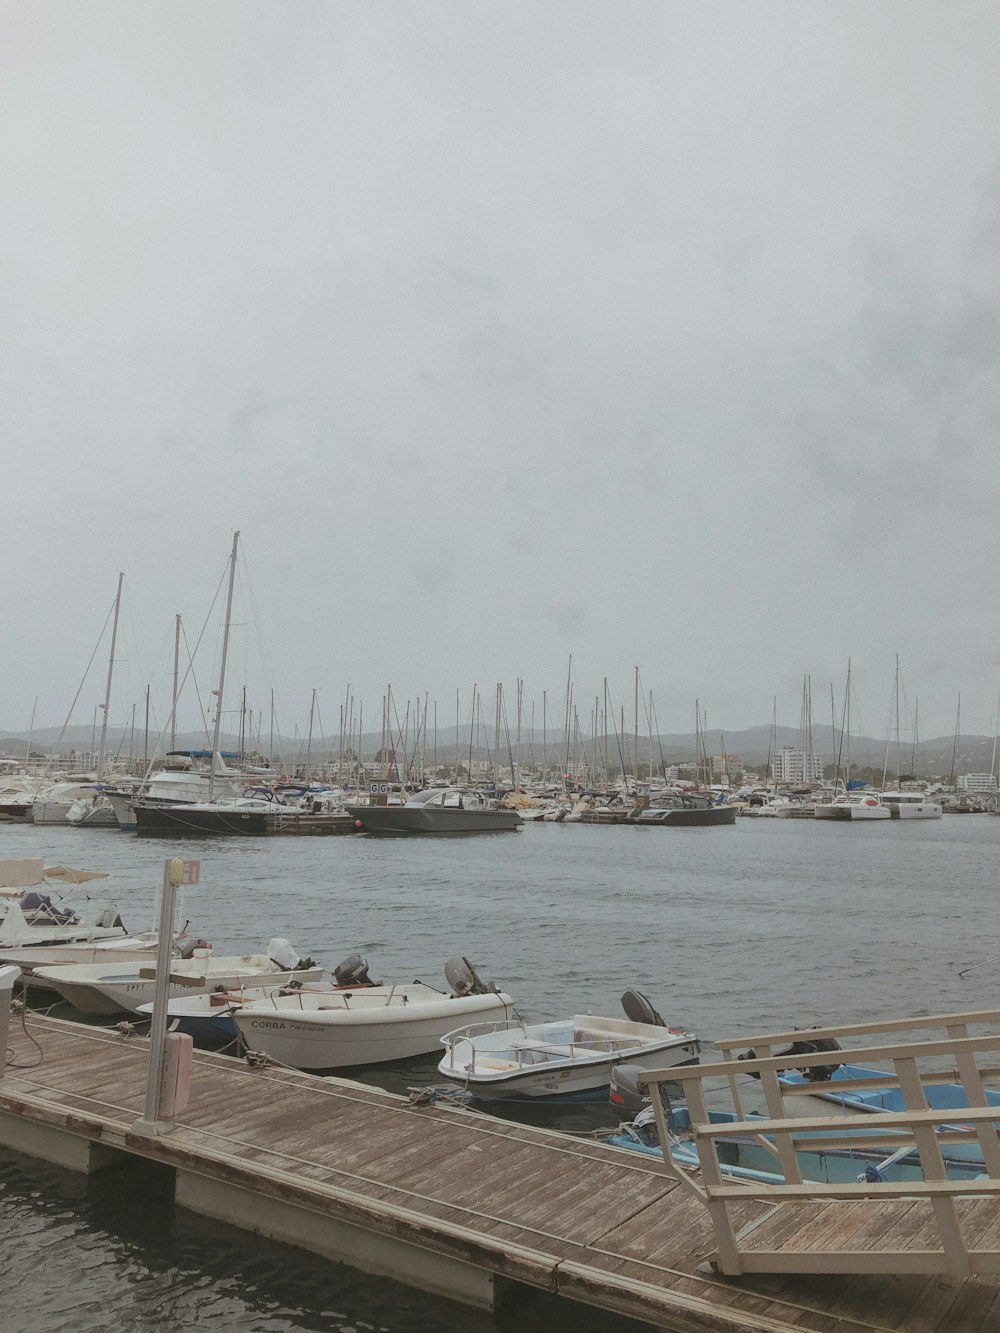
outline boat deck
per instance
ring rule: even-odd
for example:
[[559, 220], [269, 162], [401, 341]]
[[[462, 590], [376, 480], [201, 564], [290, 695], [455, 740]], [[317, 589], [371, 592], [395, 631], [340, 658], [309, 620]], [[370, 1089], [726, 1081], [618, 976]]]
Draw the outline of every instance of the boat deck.
[[[701, 1270], [716, 1248], [708, 1212], [654, 1159], [444, 1105], [424, 1105], [342, 1080], [320, 1080], [275, 1066], [254, 1067], [227, 1057], [196, 1051], [190, 1104], [168, 1133], [152, 1139], [134, 1129], [144, 1104], [148, 1042], [116, 1032], [29, 1014], [29, 1030], [43, 1049], [34, 1069], [11, 1068], [0, 1084], [0, 1143], [31, 1152], [30, 1134], [87, 1144], [120, 1160], [123, 1153], [167, 1163], [178, 1171], [178, 1201], [187, 1202], [180, 1177], [231, 1193], [243, 1201], [227, 1218], [267, 1234], [296, 1239], [291, 1228], [272, 1226], [268, 1218], [299, 1210], [300, 1216], [359, 1230], [387, 1249], [400, 1241], [416, 1248], [428, 1265], [441, 1258], [684, 1333], [713, 1330], [813, 1330], [842, 1333], [861, 1328], [966, 1333], [995, 1328], [1000, 1310], [1000, 1277], [981, 1275], [960, 1282], [925, 1275], [753, 1275], [730, 1279]], [[831, 1228], [854, 1232], [851, 1245], [877, 1245], [890, 1223], [895, 1244], [921, 1245], [922, 1223], [911, 1200], [865, 1208], [859, 1203], [785, 1206], [781, 1225], [794, 1231], [798, 1246], [809, 1228], [826, 1244]], [[778, 1220], [750, 1190], [731, 1207], [743, 1234], [774, 1247]], [[1000, 1206], [995, 1199], [967, 1200], [980, 1230], [1000, 1231]], [[10, 1033], [13, 1058], [35, 1055], [15, 1022]], [[199, 1210], [226, 1216], [211, 1200]]]

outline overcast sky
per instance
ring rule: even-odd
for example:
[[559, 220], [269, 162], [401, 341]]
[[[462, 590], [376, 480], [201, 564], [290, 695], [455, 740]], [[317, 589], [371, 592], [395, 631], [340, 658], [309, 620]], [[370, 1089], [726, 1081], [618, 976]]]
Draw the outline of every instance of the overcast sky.
[[[453, 717], [455, 692], [524, 678], [526, 699], [561, 698], [571, 652], [581, 718], [605, 676], [628, 709], [637, 662], [664, 731], [690, 729], [696, 695], [714, 727], [767, 723], [776, 694], [780, 721], [797, 725], [803, 673], [825, 697], [853, 657], [865, 730], [885, 730], [897, 651], [909, 700], [919, 696], [921, 737], [951, 732], [960, 691], [964, 731], [991, 731], [1000, 671], [997, 441], [1000, 424], [1000, 11], [992, 0], [807, 3], [536, 0], [413, 2], [10, 0], [0, 5], [0, 491], [7, 561], [0, 587], [0, 728], [25, 728], [37, 695], [39, 724], [63, 721], [125, 569], [128, 600], [110, 720], [124, 721], [149, 680], [162, 715], [177, 611], [196, 638], [239, 528], [245, 544], [231, 680], [260, 705], [273, 685], [286, 726], [305, 719], [316, 687], [328, 733], [349, 681], [375, 717], [386, 681], [402, 699], [427, 692]], [[86, 723], [103, 693], [103, 647], [73, 718]], [[215, 616], [197, 670], [207, 692], [219, 637]]]

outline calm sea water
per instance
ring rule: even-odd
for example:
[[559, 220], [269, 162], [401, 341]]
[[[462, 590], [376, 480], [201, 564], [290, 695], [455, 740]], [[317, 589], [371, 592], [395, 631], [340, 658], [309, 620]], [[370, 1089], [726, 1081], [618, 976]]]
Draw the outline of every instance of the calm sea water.
[[[168, 854], [201, 857], [201, 885], [187, 893], [183, 914], [219, 953], [259, 951], [271, 935], [282, 935], [330, 967], [355, 949], [369, 956], [373, 976], [443, 984], [442, 963], [459, 952], [515, 995], [520, 1011], [535, 1019], [572, 1011], [617, 1012], [624, 988], [645, 990], [669, 1023], [690, 1026], [704, 1038], [996, 1005], [1000, 960], [960, 979], [958, 969], [1000, 952], [1000, 925], [995, 914], [1000, 818], [954, 815], [932, 822], [837, 825], [809, 821], [743, 820], [725, 829], [638, 829], [534, 824], [516, 835], [432, 841], [349, 839], [204, 840], [186, 845], [95, 830], [0, 825], [0, 857], [42, 855], [47, 861], [110, 871], [109, 886], [130, 928], [151, 924], [163, 861]], [[18, 1157], [0, 1154], [0, 1222], [4, 1240], [0, 1279], [1, 1333], [122, 1333], [137, 1327], [168, 1333], [193, 1326], [289, 1333], [299, 1330], [458, 1330], [530, 1333], [559, 1326], [560, 1315], [542, 1302], [496, 1317], [481, 1316], [350, 1272], [147, 1201], [166, 1184], [153, 1173], [138, 1200], [111, 1177], [90, 1182]], [[433, 1060], [372, 1077], [393, 1090], [437, 1080]], [[573, 1328], [612, 1330], [639, 1327], [580, 1310]], [[573, 1113], [534, 1111], [565, 1127], [583, 1124], [589, 1108]]]

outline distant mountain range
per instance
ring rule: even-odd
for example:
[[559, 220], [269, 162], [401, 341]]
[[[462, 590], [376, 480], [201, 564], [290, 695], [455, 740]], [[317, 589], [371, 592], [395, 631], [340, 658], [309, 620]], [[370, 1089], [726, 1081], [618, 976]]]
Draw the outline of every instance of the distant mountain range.
[[[951, 774], [953, 759], [956, 774], [991, 771], [995, 738], [977, 735], [962, 735], [956, 744], [954, 736], [921, 741], [915, 748], [904, 739], [900, 741], [899, 770], [931, 776]], [[766, 763], [772, 739], [770, 724], [742, 730], [709, 729], [704, 736], [709, 755], [719, 754], [724, 744], [726, 753], [754, 766]], [[682, 763], [696, 758], [696, 739], [693, 733], [666, 733], [652, 739], [653, 762]], [[851, 767], [882, 767], [886, 752], [886, 741], [860, 735], [850, 738]], [[437, 743], [438, 758], [446, 763], [469, 753], [469, 738], [452, 727], [439, 729]], [[66, 729], [59, 749], [63, 756], [90, 754], [94, 741], [91, 727], [75, 726]], [[836, 762], [840, 739], [831, 726], [814, 725], [812, 732], [812, 749], [828, 763]], [[27, 732], [0, 731], [0, 752], [22, 758], [27, 742]], [[542, 733], [531, 737], [523, 730], [520, 746], [522, 763], [543, 762]], [[275, 749], [286, 762], [305, 755], [306, 739], [275, 738]], [[32, 734], [32, 752], [47, 754], [59, 738], [59, 728], [38, 728]], [[337, 736], [313, 740], [311, 753], [315, 762], [338, 757]], [[108, 728], [107, 752], [111, 756], [128, 751], [130, 735], [128, 729]], [[495, 729], [482, 727], [473, 748], [473, 757], [482, 760], [493, 750]], [[546, 738], [549, 765], [558, 765], [567, 753], [562, 735], [550, 733]], [[209, 743], [203, 732], [187, 732], [177, 736], [175, 749], [205, 749]], [[773, 745], [800, 747], [801, 734], [797, 728], [776, 727]], [[374, 756], [381, 744], [380, 733], [369, 733], [363, 737], [363, 756]], [[570, 751], [578, 758], [593, 757], [593, 738], [585, 738]], [[507, 759], [508, 748], [517, 752], [517, 741], [512, 731], [509, 742], [505, 732], [500, 738], [501, 761]], [[613, 733], [606, 740], [610, 764], [617, 765], [618, 739]], [[645, 763], [651, 750], [649, 737], [639, 735], [639, 763]], [[238, 749], [238, 736], [224, 735], [220, 747], [228, 752]], [[895, 742], [889, 742], [889, 770], [895, 773], [897, 762]], [[142, 731], [133, 732], [131, 748], [143, 754]], [[622, 749], [635, 750], [634, 734], [622, 737]], [[428, 735], [426, 746], [428, 761], [434, 749], [433, 735]], [[605, 740], [598, 736], [598, 759], [604, 758]], [[415, 741], [410, 737], [404, 748], [412, 755]], [[261, 737], [265, 752], [269, 741], [266, 735]]]

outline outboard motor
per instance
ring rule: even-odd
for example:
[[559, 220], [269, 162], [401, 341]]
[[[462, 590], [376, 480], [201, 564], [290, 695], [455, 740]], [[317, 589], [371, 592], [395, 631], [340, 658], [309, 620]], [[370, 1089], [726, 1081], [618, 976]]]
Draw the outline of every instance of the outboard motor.
[[621, 1002], [628, 1019], [633, 1022], [664, 1027], [667, 1026], [663, 1018], [643, 993], [635, 990], [629, 990], [622, 995]]
[[182, 959], [191, 959], [197, 950], [207, 950], [210, 954], [213, 946], [205, 939], [201, 938], [187, 941], [181, 948], [179, 956]]
[[453, 956], [444, 963], [445, 976], [454, 994], [459, 997], [482, 994], [498, 993], [498, 987], [493, 983], [486, 983], [482, 981], [471, 962], [463, 956]]
[[368, 986], [372, 985], [369, 975], [369, 965], [367, 959], [358, 953], [352, 953], [339, 963], [334, 970], [335, 983], [339, 986]]
[[[806, 1055], [813, 1053], [836, 1051], [843, 1049], [835, 1038], [819, 1038], [811, 1039], [805, 1037], [794, 1041], [785, 1049], [774, 1053], [775, 1058]], [[830, 1080], [838, 1068], [842, 1067], [838, 1064], [807, 1066], [796, 1065], [792, 1067], [798, 1070], [808, 1082], [825, 1082]], [[752, 1060], [757, 1058], [755, 1050], [751, 1049], [737, 1056], [737, 1060]], [[751, 1070], [751, 1077], [760, 1078], [759, 1074]]]
[[619, 1064], [612, 1067], [609, 1096], [610, 1104], [623, 1113], [634, 1116], [650, 1105], [650, 1097], [648, 1091], [640, 1087], [640, 1078], [645, 1071], [642, 1066], [631, 1064]]

